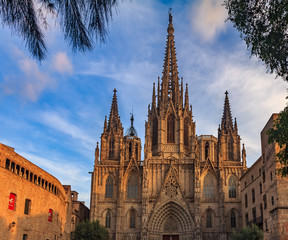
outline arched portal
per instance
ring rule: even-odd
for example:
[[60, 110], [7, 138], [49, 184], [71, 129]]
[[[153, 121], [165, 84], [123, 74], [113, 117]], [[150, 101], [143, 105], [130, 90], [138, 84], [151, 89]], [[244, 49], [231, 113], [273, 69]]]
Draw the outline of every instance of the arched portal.
[[151, 239], [168, 240], [172, 239], [178, 240], [184, 239], [189, 239], [188, 235], [192, 240], [194, 235], [195, 225], [189, 213], [180, 205], [173, 201], [171, 201], [164, 204], [160, 207], [156, 209], [154, 213], [151, 217], [148, 225], [148, 229], [149, 235]]

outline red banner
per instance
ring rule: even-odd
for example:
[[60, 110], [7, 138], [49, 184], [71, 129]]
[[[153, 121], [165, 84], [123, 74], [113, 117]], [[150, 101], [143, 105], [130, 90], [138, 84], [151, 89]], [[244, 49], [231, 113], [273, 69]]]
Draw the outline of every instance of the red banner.
[[13, 210], [14, 210], [15, 207], [16, 195], [12, 193], [10, 193], [9, 202], [9, 204], [8, 209]]
[[51, 222], [52, 222], [53, 212], [53, 210], [51, 209], [49, 209], [48, 217], [48, 221]]

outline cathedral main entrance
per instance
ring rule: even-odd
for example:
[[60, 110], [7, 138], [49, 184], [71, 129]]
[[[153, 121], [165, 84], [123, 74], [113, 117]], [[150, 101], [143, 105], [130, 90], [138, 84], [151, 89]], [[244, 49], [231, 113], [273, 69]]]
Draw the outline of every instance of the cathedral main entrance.
[[179, 235], [163, 235], [163, 240], [179, 240]]

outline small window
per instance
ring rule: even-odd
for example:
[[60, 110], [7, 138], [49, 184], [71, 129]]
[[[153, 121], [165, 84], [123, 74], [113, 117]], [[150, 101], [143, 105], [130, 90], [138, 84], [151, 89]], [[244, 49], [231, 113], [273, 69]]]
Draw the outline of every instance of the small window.
[[270, 176], [271, 182], [273, 179], [273, 173], [271, 171]]
[[206, 160], [209, 156], [209, 142], [206, 142], [205, 147], [205, 158]]
[[20, 167], [17, 163], [16, 168], [16, 174], [19, 175], [20, 173]]
[[135, 225], [136, 219], [136, 212], [133, 208], [130, 212], [130, 228], [135, 228], [136, 224]]
[[108, 210], [106, 214], [105, 223], [105, 228], [111, 228], [111, 212]]
[[272, 195], [271, 200], [272, 207], [274, 204], [274, 197]]
[[252, 201], [254, 204], [255, 200], [255, 191], [256, 190], [252, 189]]
[[208, 228], [212, 228], [212, 210], [207, 210], [206, 213], [206, 227]]
[[114, 150], [115, 144], [114, 143], [114, 139], [110, 139], [109, 144], [109, 159], [114, 159]]
[[260, 182], [259, 184], [260, 194], [262, 194], [262, 183]]
[[246, 193], [245, 195], [245, 208], [249, 207], [248, 206], [248, 197]]
[[259, 172], [259, 176], [261, 176], [261, 173], [262, 171], [260, 167]]
[[28, 235], [27, 234], [23, 234], [23, 236], [22, 240], [28, 240]]
[[48, 222], [52, 222], [53, 218], [53, 210], [51, 209], [49, 209], [48, 216]]
[[266, 179], [265, 178], [265, 170], [263, 168], [263, 172], [262, 177], [263, 183], [264, 183]]
[[267, 207], [267, 202], [266, 193], [263, 197], [264, 207], [265, 210]]
[[235, 228], [236, 226], [236, 216], [234, 211], [232, 209], [230, 219], [231, 228]]
[[15, 171], [15, 163], [13, 162], [11, 162], [11, 167], [10, 171], [14, 173]]
[[158, 141], [158, 121], [156, 117], [153, 119], [152, 135], [152, 146], [156, 146]]
[[184, 145], [187, 147], [189, 147], [189, 122], [188, 118], [185, 118], [184, 123]]
[[251, 175], [251, 180], [253, 183], [254, 179], [254, 175]]
[[246, 180], [244, 183], [244, 187], [246, 188], [247, 184]]
[[29, 199], [25, 199], [25, 203], [24, 214], [29, 215], [31, 210], [31, 200]]
[[8, 159], [6, 159], [6, 163], [5, 168], [8, 169], [10, 168], [10, 160]]
[[11, 210], [16, 210], [16, 198], [17, 198], [16, 194], [12, 193], [10, 193], [9, 200], [8, 209]]

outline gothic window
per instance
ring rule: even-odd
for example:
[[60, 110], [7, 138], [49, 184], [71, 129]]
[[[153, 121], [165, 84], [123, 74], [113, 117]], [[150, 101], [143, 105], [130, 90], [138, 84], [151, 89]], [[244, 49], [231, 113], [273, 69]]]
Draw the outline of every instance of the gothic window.
[[132, 142], [129, 142], [129, 159], [131, 159], [132, 155]]
[[158, 139], [158, 121], [156, 117], [154, 117], [153, 122], [152, 137], [152, 146], [153, 146], [157, 145]]
[[252, 189], [252, 201], [254, 204], [255, 200], [255, 191], [256, 190]]
[[231, 228], [235, 228], [236, 226], [236, 215], [234, 210], [232, 210], [231, 213], [230, 218], [230, 222]]
[[137, 162], [138, 160], [138, 145], [136, 142], [135, 147], [135, 158]]
[[209, 155], [209, 142], [206, 142], [205, 147], [205, 159], [207, 159]]
[[114, 159], [114, 139], [110, 139], [109, 144], [109, 159]]
[[131, 175], [128, 180], [127, 185], [127, 198], [130, 199], [137, 199], [138, 197], [138, 177], [135, 173]]
[[175, 141], [175, 117], [171, 114], [170, 114], [167, 119], [167, 143], [174, 143]]
[[229, 150], [228, 154], [229, 158], [228, 160], [231, 161], [233, 161], [233, 139], [231, 138], [227, 141], [229, 141], [228, 146], [228, 152]]
[[109, 175], [106, 180], [105, 191], [105, 198], [113, 198], [113, 179], [111, 175]]
[[213, 199], [214, 197], [214, 191], [215, 193], [213, 178], [211, 174], [209, 173], [205, 176], [204, 180], [203, 189], [203, 198], [206, 199]]
[[130, 228], [135, 228], [136, 218], [136, 212], [133, 208], [130, 212], [129, 222], [130, 224]]
[[109, 209], [106, 213], [105, 222], [105, 228], [111, 228], [111, 213]]
[[208, 228], [212, 228], [212, 210], [210, 209], [209, 208], [206, 212], [206, 227]]
[[188, 118], [185, 118], [184, 123], [184, 145], [188, 147], [189, 145], [189, 122]]
[[229, 198], [236, 198], [236, 180], [234, 176], [231, 176], [229, 179], [229, 184], [228, 182], [229, 186]]

